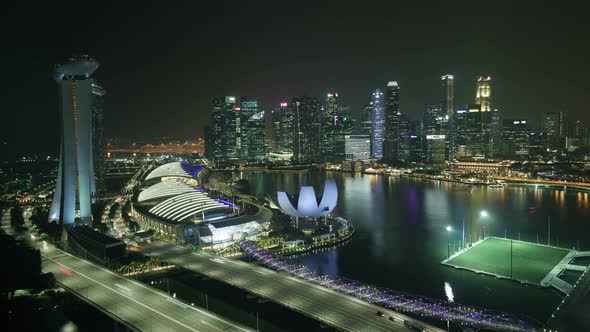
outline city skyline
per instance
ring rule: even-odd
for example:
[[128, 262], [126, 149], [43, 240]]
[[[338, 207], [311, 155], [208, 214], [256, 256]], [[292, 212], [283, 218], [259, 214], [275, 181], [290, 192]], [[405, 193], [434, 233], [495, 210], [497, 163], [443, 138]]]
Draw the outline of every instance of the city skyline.
[[149, 3], [92, 3], [11, 5], [11, 19], [0, 20], [0, 29], [7, 31], [0, 129], [0, 241], [9, 270], [0, 297], [7, 306], [7, 325], [30, 331], [311, 331], [586, 331], [590, 326], [590, 188], [590, 113], [587, 104], [586, 72], [590, 72], [590, 23], [577, 6], [450, 2], [430, 4], [389, 2], [384, 4], [221, 2]]
[[[337, 91], [341, 97], [341, 104], [350, 106], [355, 116], [361, 113], [371, 92], [392, 80], [400, 83], [400, 111], [413, 119], [420, 118], [426, 105], [440, 100], [440, 76], [448, 74], [454, 75], [455, 108], [472, 103], [475, 91], [474, 82], [479, 75], [491, 75], [494, 80], [494, 103], [506, 117], [527, 118], [534, 124], [541, 124], [542, 112], [567, 111], [572, 119], [590, 122], [583, 97], [583, 75], [588, 48], [581, 45], [587, 26], [575, 17], [575, 11], [509, 7], [489, 8], [477, 18], [467, 15], [470, 10], [459, 5], [420, 11], [411, 5], [400, 6], [397, 12], [362, 9], [357, 14], [352, 8], [328, 6], [315, 11], [297, 13], [302, 20], [292, 20], [272, 6], [261, 8], [242, 8], [238, 5], [209, 4], [211, 10], [188, 8], [182, 14], [175, 9], [144, 7], [138, 8], [145, 19], [124, 16], [131, 9], [125, 5], [111, 15], [113, 21], [101, 19], [113, 9], [107, 5], [87, 15], [87, 25], [72, 29], [62, 21], [47, 26], [47, 18], [31, 16], [31, 25], [8, 38], [17, 52], [6, 56], [9, 62], [30, 64], [23, 69], [18, 66], [7, 70], [18, 78], [6, 88], [5, 108], [18, 110], [7, 115], [6, 125], [31, 117], [40, 120], [30, 124], [32, 133], [47, 138], [41, 141], [3, 125], [1, 138], [12, 148], [18, 140], [24, 152], [54, 152], [58, 136], [54, 128], [57, 105], [48, 74], [52, 64], [72, 53], [88, 54], [101, 60], [101, 71], [96, 78], [110, 90], [104, 106], [105, 135], [112, 136], [129, 134], [137, 137], [157, 130], [164, 135], [203, 136], [204, 119], [208, 118], [210, 98], [217, 95], [258, 96], [264, 110], [299, 95], [323, 96], [330, 91]], [[267, 18], [264, 22], [254, 21], [240, 25], [240, 10], [250, 10], [254, 18]], [[490, 22], [485, 34], [480, 34], [469, 27], [480, 21]], [[173, 23], [160, 11], [181, 15]], [[35, 52], [28, 45], [36, 44], [43, 46], [43, 51]], [[221, 19], [228, 24], [220, 29], [215, 23]], [[61, 43], [51, 44], [52, 36], [59, 36]], [[440, 16], [449, 18], [444, 25], [438, 24]], [[21, 88], [32, 81], [36, 82], [32, 88]], [[75, 15], [85, 8], [69, 9]], [[136, 39], [138, 32], [146, 30], [145, 34]], [[329, 9], [333, 15], [322, 16]], [[46, 8], [49, 14], [56, 9]]]

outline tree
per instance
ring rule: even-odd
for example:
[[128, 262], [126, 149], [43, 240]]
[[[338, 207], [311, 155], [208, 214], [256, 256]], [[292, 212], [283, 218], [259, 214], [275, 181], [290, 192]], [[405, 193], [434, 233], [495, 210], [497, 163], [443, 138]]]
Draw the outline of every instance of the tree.
[[48, 228], [49, 210], [46, 209], [42, 207], [37, 207], [33, 210], [33, 214], [32, 214], [30, 219], [32, 224], [36, 226], [42, 233], [48, 233]]
[[24, 222], [23, 211], [22, 206], [18, 205], [17, 205], [11, 209], [11, 225], [14, 229], [18, 229], [24, 227]]

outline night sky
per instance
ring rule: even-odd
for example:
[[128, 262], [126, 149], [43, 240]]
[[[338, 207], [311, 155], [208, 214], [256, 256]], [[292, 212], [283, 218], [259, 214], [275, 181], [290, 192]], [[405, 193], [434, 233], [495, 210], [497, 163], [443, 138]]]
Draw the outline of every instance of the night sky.
[[400, 83], [400, 110], [416, 120], [421, 116], [425, 104], [440, 100], [440, 75], [455, 74], [456, 107], [474, 101], [476, 76], [490, 74], [493, 79], [493, 106], [499, 109], [503, 117], [526, 117], [537, 124], [544, 111], [567, 111], [572, 119], [580, 119], [590, 126], [588, 79], [590, 75], [590, 24], [581, 7], [560, 8], [501, 5], [492, 1], [444, 2], [445, 6], [405, 1], [389, 1], [380, 5], [358, 1], [356, 7], [317, 1], [211, 3], [199, 1], [163, 2], [159, 5], [142, 2], [102, 1], [59, 3], [44, 5], [29, 2], [17, 8], [5, 7], [0, 25], [3, 36], [2, 60], [3, 68], [0, 137], [9, 151], [20, 153], [57, 153], [59, 134], [56, 85], [51, 78], [52, 65], [74, 53], [92, 55], [102, 64], [94, 76], [108, 91], [105, 102], [105, 131], [108, 136], [198, 136], [209, 121], [209, 100], [216, 95], [258, 95], [266, 108], [297, 95], [323, 96], [332, 89], [340, 93], [342, 104], [350, 105], [359, 114], [375, 88], [383, 88], [390, 79]]

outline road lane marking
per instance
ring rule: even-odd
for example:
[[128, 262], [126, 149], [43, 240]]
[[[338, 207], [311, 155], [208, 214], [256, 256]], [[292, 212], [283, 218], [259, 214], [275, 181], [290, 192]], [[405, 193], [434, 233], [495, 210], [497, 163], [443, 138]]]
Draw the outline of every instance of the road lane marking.
[[[74, 271], [78, 274], [112, 291], [140, 305], [145, 308], [154, 312], [190, 330], [199, 332], [199, 330], [193, 328], [171, 317], [152, 308], [130, 297], [124, 293], [118, 292], [117, 290], [110, 287], [103, 283], [102, 283], [95, 279], [84, 274], [79, 271], [69, 268]], [[50, 258], [47, 258], [52, 261], [56, 264], [64, 267], [66, 266]]]
[[[168, 295], [157, 292], [152, 288], [139, 282], [138, 282], [122, 277], [115, 273], [107, 269], [100, 266], [95, 265], [92, 263], [88, 262], [81, 258], [75, 256], [58, 248], [54, 247], [54, 251], [60, 252], [73, 259], [77, 262], [83, 263], [104, 271], [119, 278], [136, 285], [165, 298], [169, 298]], [[216, 320], [224, 323], [238, 329], [246, 331], [251, 331], [241, 326], [235, 324], [229, 321], [222, 319], [224, 317], [219, 317], [214, 315], [207, 311], [205, 311], [195, 307], [190, 308], [200, 313], [208, 316]], [[57, 262], [55, 263], [59, 265], [63, 265], [61, 263]], [[164, 242], [162, 245], [163, 246], [167, 245]], [[44, 256], [49, 258], [49, 256], [44, 255]]]
[[[84, 277], [120, 295], [132, 301], [149, 310], [153, 311], [153, 312], [166, 318], [189, 330], [198, 332], [200, 331], [185, 324], [181, 322], [176, 319], [154, 309], [149, 306], [142, 303], [136, 300], [124, 293], [119, 292], [115, 289], [110, 287], [105, 284], [98, 281], [74, 269], [69, 269]], [[60, 266], [66, 266], [48, 257], [46, 258]], [[232, 324], [227, 323], [231, 326]], [[213, 328], [220, 329], [215, 327]], [[114, 275], [118, 277], [118, 275]], [[211, 316], [215, 318], [215, 316]]]
[[132, 293], [131, 289], [128, 288], [117, 283], [114, 283], [115, 286], [131, 294]]

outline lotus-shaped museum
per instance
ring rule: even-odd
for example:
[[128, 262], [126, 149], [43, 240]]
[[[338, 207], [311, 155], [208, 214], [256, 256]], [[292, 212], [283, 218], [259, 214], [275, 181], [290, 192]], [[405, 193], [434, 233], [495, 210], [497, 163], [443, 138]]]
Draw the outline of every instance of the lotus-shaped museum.
[[330, 179], [325, 182], [324, 190], [319, 204], [313, 186], [301, 186], [299, 194], [294, 200], [297, 200], [297, 205], [294, 206], [289, 195], [285, 192], [277, 192], [277, 202], [282, 211], [294, 217], [320, 217], [331, 213], [336, 206], [338, 195], [337, 187], [335, 181]]

